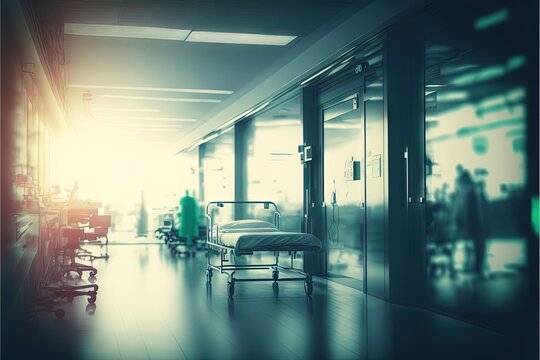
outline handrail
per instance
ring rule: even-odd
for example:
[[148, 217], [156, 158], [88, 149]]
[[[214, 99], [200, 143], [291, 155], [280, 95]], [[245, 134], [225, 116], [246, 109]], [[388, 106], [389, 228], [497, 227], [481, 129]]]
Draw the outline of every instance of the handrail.
[[215, 238], [213, 235], [213, 223], [211, 215], [209, 211], [211, 205], [215, 205], [222, 208], [224, 204], [263, 204], [266, 210], [271, 204], [274, 208], [274, 224], [279, 230], [281, 213], [279, 211], [277, 206], [274, 202], [270, 201], [213, 201], [206, 204], [205, 215], [207, 219], [207, 224], [208, 228], [207, 233], [207, 242], [210, 244], [212, 239], [216, 239], [217, 243], [217, 233]]
[[206, 215], [210, 215], [208, 211], [211, 205], [215, 204], [216, 205], [220, 207], [223, 207], [219, 205], [226, 204], [256, 204], [273, 205], [275, 209], [276, 212], [279, 212], [277, 205], [274, 202], [270, 201], [212, 201], [207, 204], [206, 209]]

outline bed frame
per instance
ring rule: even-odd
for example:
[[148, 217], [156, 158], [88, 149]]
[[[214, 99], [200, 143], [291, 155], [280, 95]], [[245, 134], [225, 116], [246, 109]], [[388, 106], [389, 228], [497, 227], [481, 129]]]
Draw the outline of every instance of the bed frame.
[[[285, 248], [279, 250], [281, 251], [288, 251], [290, 256], [290, 266], [284, 266], [279, 263], [279, 251], [274, 251], [274, 255], [275, 261], [270, 264], [256, 264], [242, 265], [230, 264], [227, 255], [229, 252], [233, 253], [234, 248], [223, 245], [218, 243], [219, 235], [219, 227], [213, 228], [214, 223], [211, 215], [209, 211], [212, 206], [222, 207], [226, 204], [262, 204], [265, 209], [269, 209], [272, 205], [274, 209], [274, 224], [279, 230], [280, 219], [281, 215], [276, 204], [270, 201], [214, 201], [207, 204], [205, 214], [207, 221], [208, 228], [207, 237], [207, 266], [206, 275], [207, 283], [211, 285], [212, 278], [214, 270], [228, 277], [227, 286], [227, 292], [229, 297], [233, 297], [236, 282], [265, 281], [273, 281], [273, 289], [275, 293], [279, 293], [279, 288], [278, 281], [304, 281], [304, 288], [307, 296], [311, 296], [313, 289], [313, 285], [312, 276], [295, 267], [294, 269], [293, 262], [297, 251], [292, 248]], [[272, 270], [272, 277], [242, 278], [235, 278], [235, 272], [243, 270]], [[301, 277], [293, 277], [279, 278], [279, 270], [283, 270], [301, 275]], [[218, 252], [220, 259], [219, 265], [215, 265], [211, 263], [211, 251]], [[249, 253], [242, 253], [242, 255], [250, 255], [254, 252]]]

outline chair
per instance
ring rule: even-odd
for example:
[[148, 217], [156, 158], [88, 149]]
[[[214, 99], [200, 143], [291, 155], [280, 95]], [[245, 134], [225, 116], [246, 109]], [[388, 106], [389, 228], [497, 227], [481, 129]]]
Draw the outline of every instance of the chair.
[[[89, 280], [93, 279], [97, 273], [97, 269], [89, 265], [81, 264], [76, 262], [75, 259], [77, 252], [80, 248], [80, 242], [84, 237], [84, 228], [63, 228], [62, 231], [62, 236], [68, 239], [65, 247], [63, 250], [63, 258], [62, 273], [77, 272], [81, 278], [84, 271], [89, 271]], [[66, 255], [69, 256], [69, 264], [66, 264]]]
[[111, 217], [110, 215], [92, 215], [89, 220], [89, 228], [94, 231], [86, 233], [87, 238], [91, 238], [95, 239], [106, 238], [106, 245], [108, 245], [108, 231], [112, 224]]
[[98, 208], [89, 207], [87, 208], [71, 208], [67, 210], [67, 223], [73, 226], [80, 226], [78, 227], [84, 226], [89, 223], [91, 217], [98, 215]]
[[88, 225], [85, 229], [84, 236], [82, 241], [86, 241], [89, 243], [98, 243], [102, 245], [101, 239], [105, 237], [105, 242], [106, 250], [105, 254], [101, 255], [94, 255], [89, 251], [82, 249], [82, 253], [77, 254], [79, 258], [89, 258], [91, 262], [96, 259], [108, 259], [109, 255], [107, 254], [108, 236], [108, 231], [111, 224], [111, 215], [92, 215], [89, 219]]
[[[62, 283], [63, 284], [45, 286], [42, 288], [44, 292], [38, 299], [34, 312], [43, 311], [55, 312], [58, 318], [64, 317], [64, 311], [59, 309], [54, 310], [54, 306], [61, 305], [53, 301], [58, 298], [65, 298], [71, 302], [76, 296], [88, 296], [88, 302], [91, 304], [95, 303], [97, 296], [98, 284], [73, 285]], [[77, 263], [75, 260], [76, 252], [79, 248], [79, 242], [84, 233], [84, 229], [66, 227], [61, 230], [62, 237], [67, 240], [59, 251], [56, 258], [61, 256], [62, 260], [58, 265], [57, 270], [59, 276], [72, 272], [76, 272], [81, 279], [84, 271], [89, 271], [89, 281], [93, 282], [97, 273], [97, 269], [88, 265]]]

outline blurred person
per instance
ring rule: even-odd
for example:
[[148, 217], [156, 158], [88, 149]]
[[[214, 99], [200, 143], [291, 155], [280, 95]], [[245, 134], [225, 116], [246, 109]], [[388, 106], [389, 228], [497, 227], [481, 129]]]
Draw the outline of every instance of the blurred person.
[[177, 215], [179, 220], [178, 234], [179, 236], [187, 239], [187, 245], [191, 247], [193, 244], [193, 240], [198, 236], [199, 232], [198, 226], [199, 214], [199, 208], [197, 202], [195, 198], [190, 196], [188, 190], [185, 191], [185, 196], [181, 198], [179, 203], [180, 207], [179, 211]]
[[145, 192], [141, 191], [141, 203], [138, 216], [136, 234], [137, 232], [137, 237], [146, 237], [148, 234], [148, 213], [146, 209], [144, 197], [144, 193]]
[[485, 243], [485, 236], [483, 226], [485, 224], [480, 211], [481, 207], [477, 188], [468, 170], [464, 169], [462, 165], [456, 166], [457, 175], [455, 187], [454, 210], [454, 217], [459, 236], [463, 239], [472, 241], [474, 248], [474, 271], [484, 279]]
[[475, 244], [475, 250], [476, 254], [475, 261], [475, 267], [477, 272], [483, 277], [487, 277], [486, 260], [485, 262], [486, 254], [486, 239], [488, 238], [489, 234], [488, 202], [486, 188], [486, 183], [482, 180], [477, 183], [476, 191], [477, 199], [477, 207], [479, 223], [478, 224], [479, 229], [478, 230], [479, 234], [477, 242]]

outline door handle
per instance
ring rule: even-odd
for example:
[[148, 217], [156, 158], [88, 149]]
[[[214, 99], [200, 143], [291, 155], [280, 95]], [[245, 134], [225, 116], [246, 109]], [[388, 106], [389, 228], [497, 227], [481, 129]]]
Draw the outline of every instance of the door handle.
[[404, 155], [405, 163], [405, 169], [406, 175], [405, 173], [406, 181], [406, 195], [407, 203], [409, 203], [409, 204], [413, 202], [409, 192], [409, 156], [408, 147], [405, 147]]

